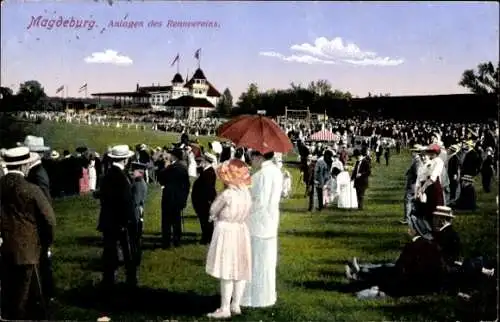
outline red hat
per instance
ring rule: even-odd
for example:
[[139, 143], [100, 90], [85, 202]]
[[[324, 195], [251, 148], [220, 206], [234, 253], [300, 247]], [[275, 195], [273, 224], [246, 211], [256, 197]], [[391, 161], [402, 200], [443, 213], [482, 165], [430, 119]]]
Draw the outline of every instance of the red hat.
[[427, 147], [426, 152], [432, 152], [438, 154], [440, 154], [441, 150], [441, 147], [437, 144], [431, 144], [431, 145]]

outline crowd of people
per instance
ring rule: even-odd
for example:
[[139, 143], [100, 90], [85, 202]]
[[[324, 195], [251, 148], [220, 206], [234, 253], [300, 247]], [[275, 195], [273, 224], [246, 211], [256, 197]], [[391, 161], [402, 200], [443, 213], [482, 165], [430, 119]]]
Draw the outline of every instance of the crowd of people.
[[[241, 313], [241, 307], [265, 307], [274, 305], [276, 298], [277, 240], [281, 199], [290, 196], [292, 178], [280, 153], [263, 153], [215, 141], [205, 148], [187, 135], [203, 133], [183, 125], [179, 127], [183, 132], [179, 142], [170, 147], [150, 147], [139, 143], [133, 151], [126, 144], [110, 147], [101, 154], [88, 147], [80, 147], [73, 153], [64, 150], [62, 154], [44, 145], [44, 138], [29, 136], [15, 148], [3, 150], [0, 174], [0, 194], [2, 217], [0, 223], [2, 269], [10, 273], [2, 274], [1, 295], [2, 317], [15, 320], [45, 318], [47, 313], [44, 309], [55, 293], [51, 270], [50, 251], [55, 229], [55, 218], [51, 203], [53, 199], [75, 194], [92, 193], [101, 203], [98, 228], [103, 237], [103, 291], [113, 290], [121, 252], [126, 272], [126, 283], [132, 288], [137, 286], [141, 255], [142, 225], [149, 182], [162, 186], [161, 212], [162, 248], [180, 247], [182, 237], [182, 214], [190, 199], [199, 221], [202, 234], [200, 243], [209, 245], [205, 272], [220, 280], [221, 307], [208, 315], [213, 318], [227, 318]], [[481, 259], [474, 258], [459, 262], [460, 245], [457, 233], [450, 229], [454, 210], [474, 210], [476, 206], [473, 180], [480, 174], [484, 191], [489, 194], [498, 161], [498, 128], [496, 124], [471, 125], [359, 120], [330, 120], [325, 124], [288, 121], [281, 125], [294, 141], [310, 210], [321, 210], [334, 203], [340, 208], [363, 209], [373, 165], [384, 155], [388, 167], [391, 151], [410, 145], [414, 157], [406, 175], [403, 222], [408, 225], [412, 239], [395, 264], [379, 265], [359, 264], [356, 259], [346, 267], [346, 274], [351, 280], [380, 288], [367, 288], [358, 293], [359, 298], [411, 295], [446, 289], [461, 290], [457, 282], [474, 273], [491, 277], [495, 272], [485, 267]], [[317, 129], [325, 129], [337, 134], [332, 142], [313, 144], [306, 139]], [[216, 185], [217, 177], [224, 183], [224, 190], [217, 194]], [[214, 127], [219, 120], [213, 120], [203, 126]], [[355, 141], [357, 136], [364, 137], [359, 148]], [[423, 279], [428, 280], [432, 287], [417, 282]], [[394, 147], [385, 137], [395, 140]], [[250, 176], [249, 166], [256, 171]], [[351, 156], [356, 160], [350, 167]], [[208, 134], [217, 128], [206, 129]]]

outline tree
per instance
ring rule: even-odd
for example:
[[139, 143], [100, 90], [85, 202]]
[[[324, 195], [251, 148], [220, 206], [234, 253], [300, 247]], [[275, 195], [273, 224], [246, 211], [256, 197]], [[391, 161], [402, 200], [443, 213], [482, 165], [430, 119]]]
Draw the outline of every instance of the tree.
[[246, 92], [242, 93], [237, 104], [241, 112], [245, 113], [249, 113], [254, 112], [260, 108], [259, 100], [260, 100], [259, 90], [257, 84], [253, 83], [251, 83], [248, 88]]
[[17, 95], [18, 100], [22, 108], [30, 110], [41, 110], [44, 105], [43, 98], [44, 100], [47, 96], [44, 91], [44, 89], [38, 81], [34, 80], [30, 80], [21, 84], [19, 89]]
[[495, 67], [491, 61], [486, 63], [480, 63], [477, 67], [477, 72], [472, 69], [465, 70], [462, 75], [459, 85], [468, 89], [475, 94], [484, 94], [499, 93], [500, 86], [499, 85], [500, 81], [499, 76], [500, 63]]
[[233, 98], [229, 88], [226, 88], [223, 93], [218, 103], [217, 110], [218, 114], [221, 115], [228, 115], [230, 114], [233, 107]]
[[324, 95], [332, 91], [332, 88], [330, 83], [326, 80], [319, 80], [315, 82], [314, 81], [310, 82], [309, 87], [308, 85], [308, 90], [320, 96]]

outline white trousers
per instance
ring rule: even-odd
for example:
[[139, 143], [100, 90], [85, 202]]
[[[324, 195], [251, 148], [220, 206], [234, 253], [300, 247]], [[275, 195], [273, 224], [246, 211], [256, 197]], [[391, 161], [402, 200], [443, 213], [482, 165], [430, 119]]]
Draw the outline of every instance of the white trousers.
[[256, 237], [251, 237], [252, 257], [252, 278], [245, 289], [241, 305], [245, 307], [268, 307], [274, 305], [276, 302], [277, 297], [276, 288], [276, 274], [277, 262], [278, 242], [276, 237], [264, 239]]

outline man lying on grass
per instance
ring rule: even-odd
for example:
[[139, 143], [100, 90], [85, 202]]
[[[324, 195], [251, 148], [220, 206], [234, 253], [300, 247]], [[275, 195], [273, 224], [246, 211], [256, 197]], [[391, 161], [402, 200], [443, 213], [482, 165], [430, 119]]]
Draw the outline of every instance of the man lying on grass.
[[436, 220], [434, 234], [426, 222], [413, 216], [410, 217], [408, 234], [413, 238], [410, 242], [406, 244], [399, 258], [395, 263], [358, 265], [356, 258], [346, 268], [346, 274], [349, 279], [357, 283], [358, 289], [366, 289], [357, 293], [359, 298], [372, 298], [389, 296], [394, 297], [411, 296], [435, 293], [445, 291], [455, 293], [466, 287], [465, 281], [477, 281], [481, 274], [488, 276], [494, 275], [494, 270], [484, 268], [481, 259], [466, 260], [463, 266], [461, 262], [455, 261], [451, 262], [448, 250], [457, 248], [451, 244], [459, 238], [444, 238], [455, 234], [443, 234], [444, 231], [449, 232], [451, 227], [451, 209], [447, 210], [443, 208], [434, 212]]

